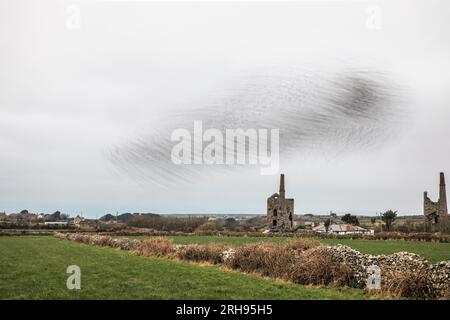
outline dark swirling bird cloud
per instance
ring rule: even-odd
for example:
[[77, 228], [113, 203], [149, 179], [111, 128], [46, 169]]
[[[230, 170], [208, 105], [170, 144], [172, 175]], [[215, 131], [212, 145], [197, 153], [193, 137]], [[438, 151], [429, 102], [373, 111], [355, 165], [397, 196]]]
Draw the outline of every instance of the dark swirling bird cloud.
[[171, 153], [174, 143], [171, 139], [171, 133], [178, 128], [192, 129], [194, 120], [201, 120], [204, 128], [216, 128], [223, 132], [227, 129], [241, 128], [243, 129], [278, 128], [280, 133], [280, 159], [294, 158], [301, 153], [318, 153], [328, 150], [354, 152], [385, 141], [394, 135], [403, 112], [399, 106], [400, 94], [397, 85], [393, 83], [386, 74], [371, 70], [356, 70], [355, 69], [325, 72], [308, 72], [296, 70], [280, 70], [238, 77], [232, 86], [210, 99], [202, 106], [171, 115], [159, 123], [157, 128], [144, 130], [142, 134], [129, 141], [122, 142], [112, 148], [108, 154], [109, 159], [120, 169], [136, 178], [149, 179], [154, 182], [163, 184], [183, 180], [189, 181], [206, 170], [230, 170], [239, 166], [216, 166], [176, 165], [171, 160]]

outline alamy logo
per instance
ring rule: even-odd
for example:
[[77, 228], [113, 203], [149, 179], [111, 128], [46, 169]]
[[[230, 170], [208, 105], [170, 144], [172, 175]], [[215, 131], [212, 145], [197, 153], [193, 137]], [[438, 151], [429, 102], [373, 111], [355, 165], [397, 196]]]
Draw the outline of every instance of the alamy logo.
[[81, 11], [79, 6], [75, 5], [70, 5], [66, 10], [67, 15], [66, 24], [67, 29], [72, 30], [80, 29], [81, 23]]
[[225, 134], [220, 129], [210, 128], [203, 130], [203, 122], [201, 120], [194, 121], [193, 136], [189, 130], [180, 128], [173, 131], [171, 135], [171, 141], [178, 143], [173, 146], [171, 154], [171, 159], [174, 164], [181, 165], [259, 165], [261, 174], [266, 175], [276, 174], [279, 169], [279, 129], [245, 129], [240, 128], [232, 129], [225, 129]]
[[381, 28], [381, 8], [378, 6], [369, 6], [367, 9], [367, 14], [366, 27], [370, 30], [380, 30]]
[[67, 267], [66, 273], [71, 274], [68, 278], [66, 282], [66, 285], [69, 290], [77, 289], [77, 290], [81, 289], [81, 271], [79, 266], [75, 265], [71, 265]]
[[380, 290], [381, 288], [381, 269], [379, 266], [375, 265], [370, 265], [372, 266], [367, 267], [367, 273], [370, 275], [367, 279], [366, 286], [369, 290]]

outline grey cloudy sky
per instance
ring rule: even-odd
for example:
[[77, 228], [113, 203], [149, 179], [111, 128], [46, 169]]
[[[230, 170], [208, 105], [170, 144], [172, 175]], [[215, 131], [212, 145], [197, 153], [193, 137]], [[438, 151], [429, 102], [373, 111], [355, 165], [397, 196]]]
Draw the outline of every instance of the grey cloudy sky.
[[[394, 106], [398, 111], [393, 122], [386, 120], [386, 134], [376, 143], [336, 150], [324, 142], [306, 150], [300, 149], [281, 160], [281, 169], [286, 175], [287, 194], [295, 198], [295, 213], [351, 212], [369, 214], [389, 209], [399, 210], [401, 214], [421, 214], [422, 191], [429, 190], [432, 197], [437, 196], [438, 173], [445, 170], [450, 180], [450, 154], [447, 138], [450, 131], [450, 36], [450, 4], [446, 1], [376, 1], [253, 3], [176, 3], [85, 1], [46, 1], [0, 0], [0, 211], [14, 212], [23, 209], [42, 212], [59, 210], [94, 217], [110, 212], [150, 212], [173, 213], [208, 212], [239, 213], [264, 213], [267, 196], [277, 190], [278, 176], [261, 176], [257, 170], [210, 171], [162, 186], [150, 177], [144, 179], [128, 174], [111, 162], [108, 154], [118, 146], [146, 137], [157, 136], [162, 123], [169, 123], [174, 116], [200, 107], [220, 111], [221, 106], [210, 102], [231, 93], [243, 78], [248, 79], [264, 74], [282, 78], [294, 70], [296, 75], [311, 74], [326, 78], [346, 70], [374, 70], [386, 75], [398, 96]], [[380, 7], [380, 29], [368, 29], [369, 6]], [[67, 28], [71, 4], [80, 9], [80, 28]], [[276, 103], [271, 111], [277, 117]]]

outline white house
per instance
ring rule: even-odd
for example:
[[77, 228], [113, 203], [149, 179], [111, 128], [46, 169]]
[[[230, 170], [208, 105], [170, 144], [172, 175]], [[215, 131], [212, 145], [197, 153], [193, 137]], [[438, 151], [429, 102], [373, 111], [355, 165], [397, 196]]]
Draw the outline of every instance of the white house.
[[66, 221], [55, 221], [53, 222], [44, 222], [45, 225], [51, 225], [60, 226], [64, 226], [68, 225], [68, 222]]
[[[354, 234], [374, 234], [374, 230], [362, 228], [362, 227], [349, 224], [332, 224], [329, 226], [328, 233], [330, 233], [339, 235]], [[313, 231], [320, 233], [325, 233], [327, 232], [325, 227], [324, 224], [321, 224], [316, 227], [312, 228]]]

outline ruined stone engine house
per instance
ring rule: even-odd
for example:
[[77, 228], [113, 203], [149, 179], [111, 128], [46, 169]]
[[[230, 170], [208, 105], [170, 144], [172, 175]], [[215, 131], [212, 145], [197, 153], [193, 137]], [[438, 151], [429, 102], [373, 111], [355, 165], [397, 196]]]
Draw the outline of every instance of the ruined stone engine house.
[[449, 231], [449, 221], [447, 203], [446, 190], [445, 177], [443, 172], [441, 172], [440, 177], [439, 198], [437, 202], [432, 201], [428, 196], [428, 192], [424, 192], [424, 213], [425, 227], [427, 232], [445, 231]]
[[287, 231], [293, 229], [294, 211], [294, 199], [285, 198], [284, 174], [281, 174], [280, 178], [280, 182], [279, 193], [275, 193], [267, 199], [267, 220], [269, 227], [273, 230]]

